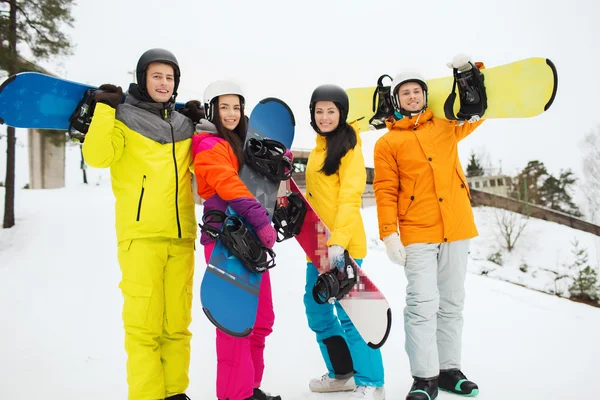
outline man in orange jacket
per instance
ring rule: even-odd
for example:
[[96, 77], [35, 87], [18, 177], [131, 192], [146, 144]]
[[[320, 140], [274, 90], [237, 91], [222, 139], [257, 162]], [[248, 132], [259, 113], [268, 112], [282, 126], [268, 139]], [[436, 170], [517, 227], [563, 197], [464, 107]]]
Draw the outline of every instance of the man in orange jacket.
[[[458, 394], [476, 396], [479, 388], [461, 372], [461, 343], [463, 320], [464, 290], [469, 244], [469, 239], [478, 235], [470, 203], [470, 193], [458, 156], [457, 144], [483, 122], [477, 115], [465, 123], [435, 117], [427, 107], [427, 82], [417, 73], [406, 73], [397, 75], [392, 84], [392, 100], [396, 112], [402, 114], [402, 119], [387, 122], [389, 131], [376, 142], [374, 153], [375, 178], [374, 182], [380, 237], [385, 243], [388, 256], [392, 262], [403, 265], [408, 282], [405, 312], [406, 348], [414, 381], [406, 400], [432, 400], [437, 397], [438, 387]], [[451, 66], [461, 73], [475, 67], [466, 56], [459, 55], [454, 58]]]

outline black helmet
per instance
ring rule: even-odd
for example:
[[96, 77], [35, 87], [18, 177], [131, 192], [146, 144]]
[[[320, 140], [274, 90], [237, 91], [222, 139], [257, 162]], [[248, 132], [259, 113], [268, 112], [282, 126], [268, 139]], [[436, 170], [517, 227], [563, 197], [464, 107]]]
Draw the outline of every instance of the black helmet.
[[309, 107], [311, 118], [311, 125], [316, 131], [320, 133], [314, 117], [314, 110], [315, 104], [319, 101], [332, 101], [338, 108], [340, 112], [340, 119], [338, 129], [343, 126], [346, 122], [349, 110], [349, 102], [348, 97], [344, 89], [339, 86], [332, 84], [325, 84], [317, 87], [312, 94]]
[[180, 79], [180, 71], [177, 59], [170, 51], [158, 48], [154, 48], [144, 52], [137, 62], [136, 73], [137, 85], [142, 93], [146, 93], [146, 73], [148, 65], [154, 62], [162, 62], [170, 64], [174, 70], [174, 76], [175, 82], [173, 94], [176, 97]]

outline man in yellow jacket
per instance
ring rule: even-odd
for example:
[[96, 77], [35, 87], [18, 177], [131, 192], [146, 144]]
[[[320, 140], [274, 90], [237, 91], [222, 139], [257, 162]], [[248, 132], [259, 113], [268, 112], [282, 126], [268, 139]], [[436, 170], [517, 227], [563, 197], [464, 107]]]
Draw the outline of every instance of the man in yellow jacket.
[[[470, 239], [478, 235], [470, 203], [470, 192], [458, 156], [457, 144], [484, 121], [476, 117], [465, 123], [436, 118], [427, 107], [427, 83], [418, 73], [406, 73], [397, 75], [392, 84], [392, 101], [396, 111], [402, 115], [401, 119], [388, 122], [389, 131], [377, 141], [374, 151], [374, 185], [377, 207], [380, 237], [384, 241], [390, 261], [404, 266], [408, 284], [404, 314], [405, 322], [406, 348], [414, 381], [406, 400], [433, 400], [438, 395], [438, 387], [459, 394], [473, 396], [478, 395], [478, 387], [461, 372], [461, 343], [463, 320], [464, 288]], [[467, 57], [459, 55], [453, 59], [452, 67], [463, 72], [475, 67]]]
[[191, 163], [191, 138], [195, 128], [191, 120], [174, 111], [175, 99], [180, 77], [179, 65], [173, 54], [163, 49], [150, 49], [141, 56], [137, 65], [137, 84], [131, 84], [122, 104], [123, 90], [113, 85], [102, 85], [97, 93], [95, 112], [83, 145], [84, 158], [90, 166], [100, 168], [110, 167], [112, 186], [116, 201], [116, 233], [118, 245], [118, 257], [122, 275], [120, 286], [124, 300], [122, 316], [125, 330], [125, 347], [127, 354], [127, 376], [130, 400], [189, 399], [185, 394], [189, 381], [191, 304], [194, 266], [194, 245], [197, 229], [190, 171]]

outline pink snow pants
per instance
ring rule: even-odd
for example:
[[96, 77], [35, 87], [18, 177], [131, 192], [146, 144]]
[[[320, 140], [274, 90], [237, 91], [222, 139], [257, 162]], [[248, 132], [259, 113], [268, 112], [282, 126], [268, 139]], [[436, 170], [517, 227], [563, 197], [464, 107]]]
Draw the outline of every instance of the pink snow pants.
[[[256, 320], [252, 333], [245, 338], [233, 337], [216, 328], [217, 374], [217, 380], [216, 395], [219, 400], [244, 400], [250, 398], [253, 394], [253, 388], [260, 388], [264, 369], [264, 360], [263, 356], [265, 345], [265, 338], [271, 333], [274, 322], [274, 313], [269, 272], [267, 269], [262, 275]], [[204, 246], [205, 259], [207, 263], [214, 247], [214, 242]]]

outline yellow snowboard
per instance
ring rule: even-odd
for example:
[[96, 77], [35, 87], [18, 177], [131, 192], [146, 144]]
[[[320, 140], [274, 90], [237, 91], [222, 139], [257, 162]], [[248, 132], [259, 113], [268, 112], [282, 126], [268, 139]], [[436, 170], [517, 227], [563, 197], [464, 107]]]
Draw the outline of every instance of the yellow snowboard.
[[[556, 94], [558, 83], [558, 77], [555, 65], [547, 58], [529, 58], [507, 64], [482, 70], [487, 96], [487, 109], [482, 117], [487, 119], [496, 118], [526, 118], [538, 115], [545, 111], [551, 106]], [[374, 115], [373, 104], [373, 97], [376, 86], [360, 88], [352, 88], [345, 90], [349, 97], [350, 108], [348, 117], [348, 121], [353, 121], [362, 118], [359, 122], [360, 132], [370, 130], [369, 119]], [[429, 91], [428, 96], [428, 106], [437, 118], [445, 118], [444, 104], [453, 87], [453, 76], [433, 79], [427, 81]], [[454, 106], [455, 116], [460, 108], [459, 96], [457, 96]]]

